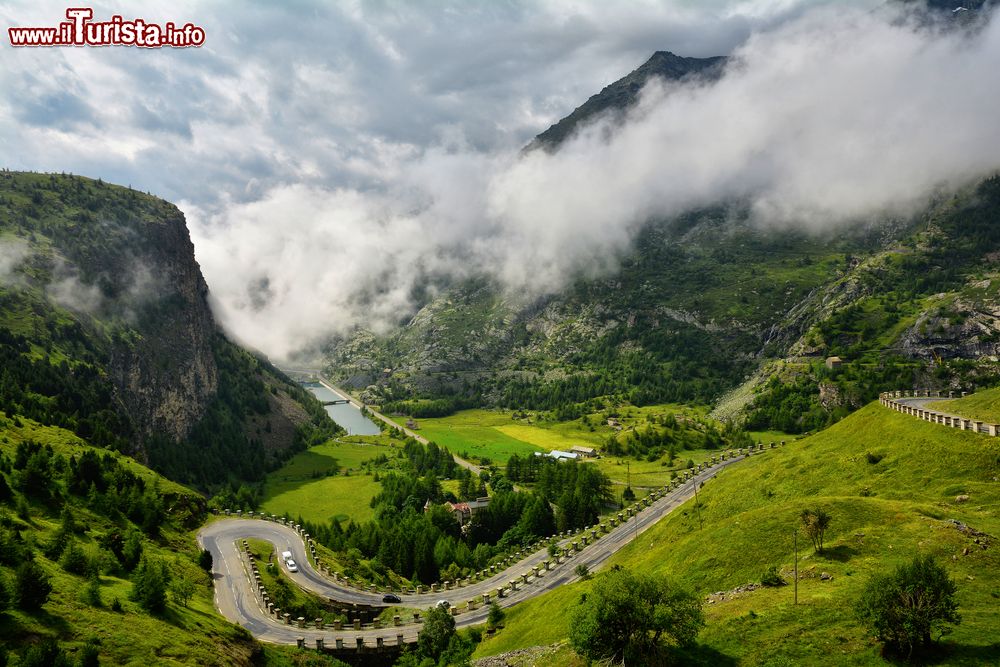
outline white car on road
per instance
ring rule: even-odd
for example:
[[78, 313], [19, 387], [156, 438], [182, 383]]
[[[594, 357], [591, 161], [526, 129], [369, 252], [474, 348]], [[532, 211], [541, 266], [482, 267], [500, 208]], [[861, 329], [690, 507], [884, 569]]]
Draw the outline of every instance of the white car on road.
[[288, 559], [286, 562], [289, 572], [293, 573], [298, 572], [298, 567], [294, 560]]

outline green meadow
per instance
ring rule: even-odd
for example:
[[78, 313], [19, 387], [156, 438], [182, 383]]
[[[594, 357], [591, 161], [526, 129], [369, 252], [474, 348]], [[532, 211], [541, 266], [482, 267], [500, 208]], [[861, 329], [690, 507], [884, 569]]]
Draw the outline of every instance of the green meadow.
[[[938, 427], [872, 404], [823, 432], [760, 455], [723, 471], [700, 490], [701, 525], [691, 500], [614, 556], [608, 563], [667, 576], [703, 597], [708, 624], [699, 637], [700, 646], [685, 657], [691, 664], [832, 665], [884, 665], [877, 646], [853, 619], [852, 607], [869, 576], [909, 560], [917, 553], [935, 555], [958, 583], [962, 623], [944, 638], [943, 652], [935, 664], [954, 665], [1000, 664], [1000, 627], [995, 616], [1000, 597], [1000, 548], [991, 537], [985, 549], [953, 520], [993, 536], [1000, 535], [1000, 439]], [[510, 609], [504, 629], [478, 646], [477, 656], [491, 655], [527, 646], [564, 641], [568, 635], [569, 611], [589, 585], [584, 582], [565, 587]], [[789, 584], [793, 567], [793, 533], [797, 530], [799, 513], [805, 508], [823, 508], [832, 515], [824, 552], [817, 555], [800, 530], [798, 537], [800, 583], [796, 606], [791, 585], [716, 596], [760, 579], [767, 567], [776, 566]], [[575, 664], [570, 648], [563, 648], [556, 663]]]
[[536, 452], [558, 450], [569, 451], [576, 445], [601, 448], [610, 436], [620, 431], [607, 424], [609, 414], [620, 423], [622, 430], [642, 425], [655, 416], [671, 413], [692, 418], [705, 418], [707, 408], [665, 404], [641, 407], [627, 406], [591, 413], [580, 419], [562, 422], [545, 419], [544, 414], [477, 409], [460, 411], [448, 417], [419, 420], [419, 434], [459, 455], [465, 454], [474, 459], [502, 465], [514, 454], [528, 456]]
[[461, 411], [448, 417], [419, 420], [419, 434], [458, 455], [465, 455], [480, 461], [486, 459], [494, 463], [503, 464], [514, 454], [521, 456], [529, 456], [544, 449], [532, 443], [505, 433], [503, 429], [518, 425], [513, 419], [511, 413], [477, 409]]
[[372, 517], [370, 500], [382, 490], [374, 475], [375, 467], [364, 465], [382, 453], [392, 461], [400, 450], [387, 436], [358, 436], [349, 440], [331, 441], [297, 454], [281, 468], [267, 476], [261, 510], [268, 513], [298, 516], [310, 521], [325, 523], [333, 519], [362, 521]]

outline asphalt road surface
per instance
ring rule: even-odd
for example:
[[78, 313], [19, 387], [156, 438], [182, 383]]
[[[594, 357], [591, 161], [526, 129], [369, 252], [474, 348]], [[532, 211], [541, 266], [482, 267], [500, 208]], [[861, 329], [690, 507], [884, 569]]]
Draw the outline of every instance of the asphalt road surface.
[[[376, 646], [377, 638], [383, 638], [386, 646], [394, 646], [400, 633], [407, 642], [415, 640], [421, 626], [406, 618], [403, 626], [363, 630], [299, 628], [293, 618], [292, 625], [283, 624], [267, 614], [250, 584], [249, 565], [239, 548], [240, 540], [254, 538], [269, 541], [279, 552], [290, 551], [299, 568], [297, 573], [285, 572], [298, 586], [321, 597], [348, 604], [355, 603], [380, 607], [389, 606], [382, 602], [383, 593], [372, 593], [341, 585], [315, 570], [307, 557], [304, 541], [293, 528], [263, 519], [226, 519], [206, 525], [198, 535], [199, 544], [212, 553], [216, 606], [225, 618], [248, 629], [258, 640], [293, 645], [303, 637], [307, 647], [314, 647], [316, 638], [323, 638], [326, 646], [333, 649], [336, 638], [342, 638], [345, 647], [356, 647], [357, 637], [362, 637], [366, 647]], [[691, 481], [661, 497], [652, 504], [570, 557], [544, 571], [543, 561], [550, 559], [546, 549], [541, 549], [486, 580], [451, 590], [419, 594], [398, 594], [402, 602], [392, 605], [424, 610], [445, 599], [461, 611], [455, 618], [458, 627], [484, 624], [489, 608], [482, 603], [482, 594], [487, 593], [503, 607], [509, 607], [578, 579], [574, 571], [578, 564], [586, 564], [592, 573], [616, 552], [694, 495], [695, 487], [715, 476], [719, 471], [746, 457], [738, 455], [696, 474]], [[508, 590], [503, 598], [496, 599], [497, 588], [507, 587], [512, 579], [518, 582], [516, 591]], [[531, 574], [533, 566], [540, 566], [540, 576], [530, 576], [527, 584], [523, 583], [522, 574]], [[476, 600], [477, 608], [467, 612], [468, 600]], [[561, 541], [565, 545], [580, 539], [579, 535]]]

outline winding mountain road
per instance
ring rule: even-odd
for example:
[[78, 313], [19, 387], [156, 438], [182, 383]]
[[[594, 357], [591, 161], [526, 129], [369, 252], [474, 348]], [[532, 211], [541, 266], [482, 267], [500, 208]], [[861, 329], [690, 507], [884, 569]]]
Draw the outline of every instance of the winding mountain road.
[[[334, 630], [329, 628], [317, 629], [310, 621], [307, 628], [284, 624], [267, 613], [250, 582], [249, 565], [239, 546], [243, 539], [254, 538], [269, 541], [278, 552], [290, 551], [299, 567], [299, 573], [285, 573], [301, 588], [322, 597], [347, 604], [355, 603], [383, 608], [382, 594], [363, 591], [333, 581], [316, 570], [307, 557], [303, 539], [293, 527], [262, 519], [224, 519], [206, 525], [198, 534], [198, 543], [212, 553], [216, 606], [225, 618], [248, 629], [257, 639], [274, 643], [295, 645], [300, 637], [311, 647], [320, 638], [332, 649], [339, 638], [347, 648], [356, 648], [358, 637], [370, 648], [382, 639], [386, 646], [395, 645], [401, 635], [405, 643], [415, 640], [422, 625], [412, 622], [398, 627]], [[574, 569], [582, 562], [593, 572], [616, 552], [694, 495], [696, 487], [746, 456], [740, 453], [707, 468], [673, 490], [661, 489], [650, 506], [635, 505], [636, 514], [575, 553], [546, 569], [543, 563], [550, 558], [546, 549], [540, 549], [505, 570], [482, 581], [445, 591], [415, 594], [400, 594], [400, 607], [425, 609], [445, 599], [460, 610], [455, 623], [460, 627], [485, 623], [489, 607], [481, 602], [485, 593], [504, 607], [512, 606], [578, 579]], [[584, 531], [561, 542], [566, 548], [590, 531]], [[506, 588], [505, 595], [497, 600], [497, 588]], [[467, 602], [476, 600], [476, 609], [467, 610]], [[514, 590], [509, 589], [511, 580], [518, 582]], [[539, 575], [534, 574], [533, 567], [539, 567]]]

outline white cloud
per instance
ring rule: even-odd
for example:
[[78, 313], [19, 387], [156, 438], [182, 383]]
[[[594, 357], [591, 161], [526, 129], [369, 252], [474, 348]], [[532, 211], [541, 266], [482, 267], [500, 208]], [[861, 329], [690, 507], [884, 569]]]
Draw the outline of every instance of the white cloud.
[[14, 237], [0, 236], [0, 286], [16, 284], [23, 280], [17, 270], [31, 254], [28, 244], [21, 239]]
[[[998, 166], [997, 89], [989, 85], [1000, 62], [995, 22], [974, 38], [917, 28], [874, 8], [879, 0], [829, 3], [791, 0], [471, 3], [444, 3], [304, 5], [179, 5], [159, 19], [183, 18], [206, 26], [206, 48], [178, 51], [0, 49], [0, 142], [13, 167], [84, 173], [154, 191], [182, 204], [220, 318], [235, 335], [279, 358], [327, 334], [357, 325], [389, 326], [411, 312], [411, 289], [429, 276], [491, 274], [523, 295], [557, 288], [576, 271], [606, 271], [629, 246], [636, 230], [651, 216], [667, 216], [725, 198], [746, 200], [762, 222], [820, 227], [915, 206], [935, 187], [954, 185]], [[531, 137], [604, 86], [638, 65], [658, 48], [696, 57], [735, 52], [739, 65], [713, 88], [650, 88], [624, 128], [607, 140], [600, 127], [580, 135], [555, 154], [518, 155]], [[65, 7], [18, 3], [0, 10], [0, 20], [45, 24], [56, 21]], [[94, 8], [98, 16], [114, 13], [106, 6]]]

